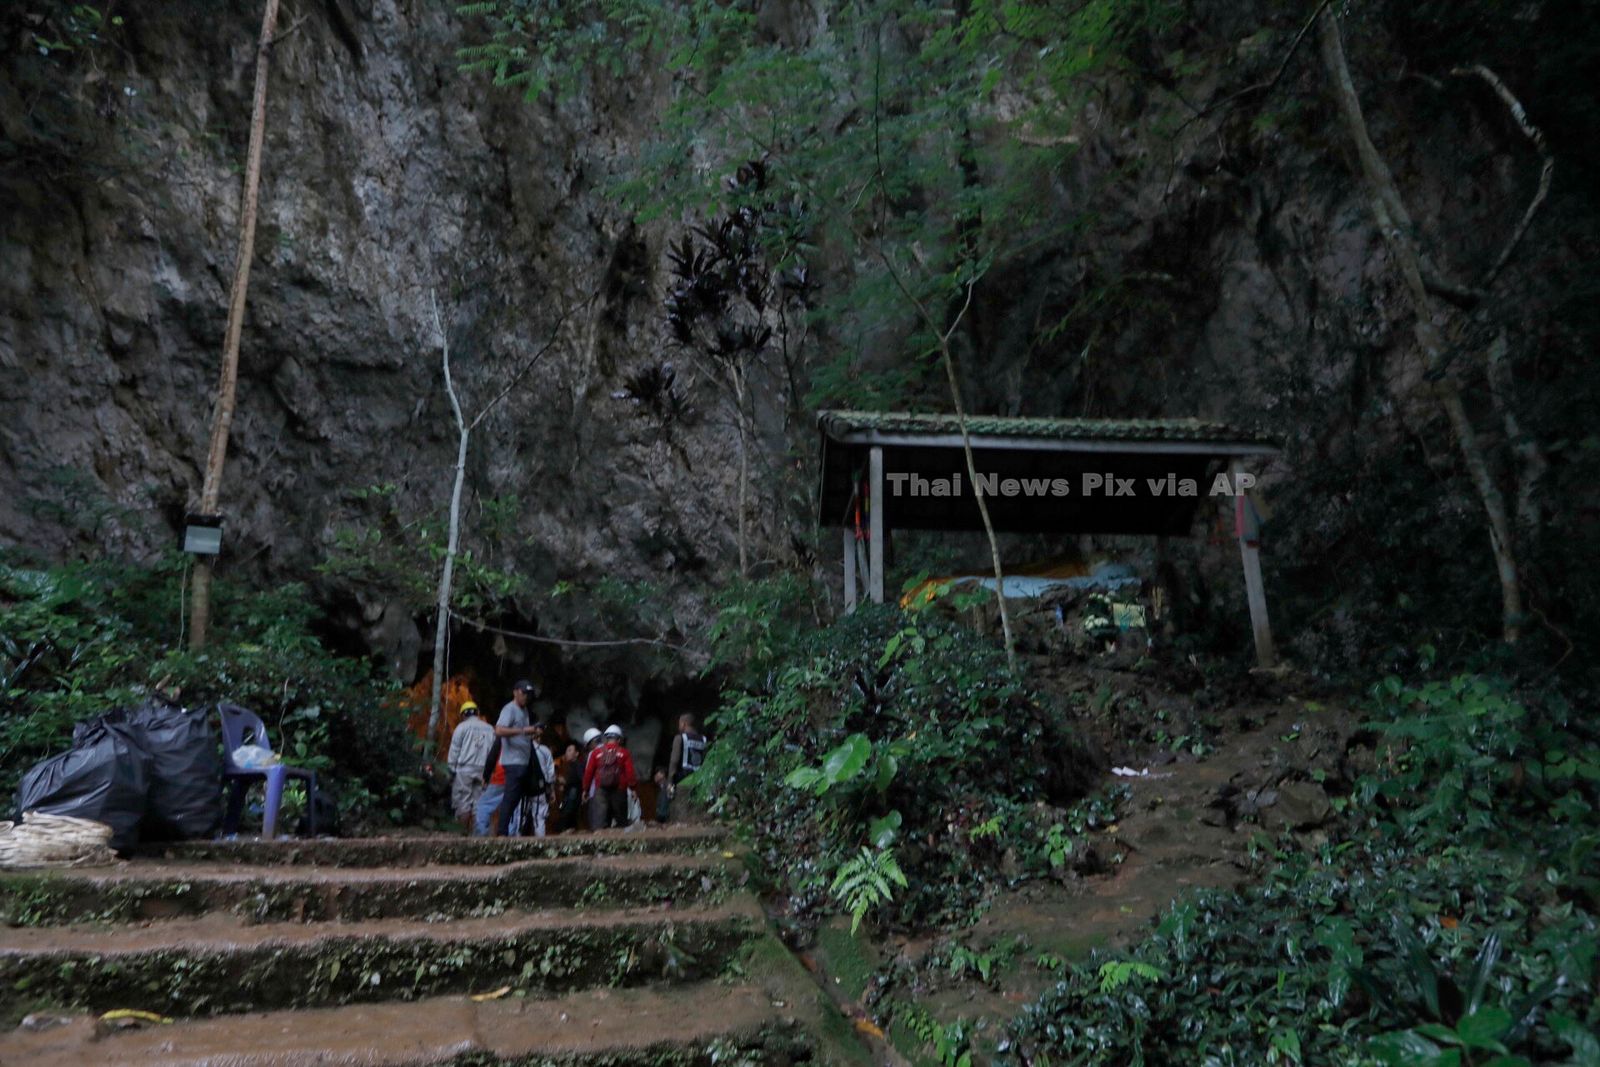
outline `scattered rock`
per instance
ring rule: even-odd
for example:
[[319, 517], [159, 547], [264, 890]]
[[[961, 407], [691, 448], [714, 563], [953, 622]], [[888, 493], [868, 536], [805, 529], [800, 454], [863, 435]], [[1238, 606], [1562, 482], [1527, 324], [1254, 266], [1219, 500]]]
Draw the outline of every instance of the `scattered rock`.
[[1014, 880], [1022, 875], [1022, 866], [1019, 858], [1014, 848], [1007, 848], [1002, 855], [1000, 862], [1000, 872], [1008, 880]]
[[1287, 829], [1296, 830], [1316, 827], [1326, 821], [1332, 810], [1331, 803], [1326, 793], [1320, 785], [1310, 782], [1285, 782], [1277, 790], [1276, 802], [1269, 806], [1262, 804], [1262, 824], [1268, 828], [1275, 830]]

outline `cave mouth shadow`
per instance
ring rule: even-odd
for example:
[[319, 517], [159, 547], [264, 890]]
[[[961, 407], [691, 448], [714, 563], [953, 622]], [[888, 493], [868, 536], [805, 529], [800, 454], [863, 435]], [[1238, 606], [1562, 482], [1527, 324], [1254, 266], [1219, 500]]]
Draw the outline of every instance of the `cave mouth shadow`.
[[[610, 724], [622, 726], [640, 778], [648, 781], [656, 768], [666, 766], [679, 715], [692, 712], [704, 728], [707, 715], [719, 706], [722, 679], [689, 671], [671, 671], [646, 650], [626, 648], [564, 650], [560, 647], [459, 625], [451, 633], [448, 654], [451, 678], [465, 678], [486, 719], [493, 722], [519, 679], [532, 678], [540, 690], [530, 709], [548, 727], [545, 743], [558, 758], [569, 740], [578, 741], [589, 726], [603, 730]], [[432, 666], [431, 642], [418, 658], [414, 677], [402, 681], [413, 686], [426, 677]], [[536, 634], [537, 619], [501, 620], [504, 629]], [[381, 653], [368, 649], [377, 660], [383, 660]]]

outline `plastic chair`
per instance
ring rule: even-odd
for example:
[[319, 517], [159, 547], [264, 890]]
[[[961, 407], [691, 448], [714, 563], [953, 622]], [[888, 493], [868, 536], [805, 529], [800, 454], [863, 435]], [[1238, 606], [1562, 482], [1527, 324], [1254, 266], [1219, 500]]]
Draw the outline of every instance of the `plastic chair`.
[[223, 826], [224, 834], [237, 833], [249, 785], [256, 779], [264, 780], [266, 789], [263, 823], [263, 836], [270, 840], [275, 838], [284, 785], [291, 777], [307, 782], [307, 819], [310, 836], [316, 836], [316, 776], [314, 771], [279, 764], [257, 769], [240, 768], [233, 762], [233, 751], [248, 742], [271, 750], [265, 727], [259, 716], [245, 708], [229, 704], [218, 704], [224, 746], [224, 765], [223, 778], [231, 791]]

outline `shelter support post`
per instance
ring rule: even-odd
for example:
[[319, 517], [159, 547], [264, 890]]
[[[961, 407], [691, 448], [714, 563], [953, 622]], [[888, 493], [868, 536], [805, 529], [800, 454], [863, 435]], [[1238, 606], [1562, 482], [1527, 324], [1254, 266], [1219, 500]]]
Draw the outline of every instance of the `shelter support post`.
[[844, 598], [844, 609], [846, 613], [852, 612], [856, 609], [857, 599], [856, 551], [853, 528], [847, 524], [842, 531]]
[[[1240, 545], [1248, 605], [1259, 666], [1265, 668], [1275, 667], [1277, 661], [1268, 614], [1259, 554], [1259, 530], [1252, 518], [1248, 502], [1242, 497], [1237, 497], [1236, 530]], [[1241, 462], [1235, 461], [1229, 466], [1237, 494], [1238, 476], [1243, 470]]]
[[868, 589], [871, 602], [881, 604], [884, 600], [884, 529], [885, 525], [884, 504], [884, 468], [883, 449], [877, 445], [870, 449], [869, 476], [870, 483], [869, 564]]

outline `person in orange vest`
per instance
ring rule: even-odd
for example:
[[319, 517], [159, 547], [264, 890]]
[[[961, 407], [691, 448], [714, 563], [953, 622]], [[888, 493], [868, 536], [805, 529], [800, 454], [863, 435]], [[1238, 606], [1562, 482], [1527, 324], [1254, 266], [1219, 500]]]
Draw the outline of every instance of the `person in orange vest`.
[[602, 744], [591, 753], [584, 770], [584, 794], [591, 797], [591, 828], [602, 829], [611, 825], [626, 826], [628, 822], [628, 791], [637, 784], [637, 776], [631, 755], [621, 742], [623, 731], [614, 723], [605, 730]]

